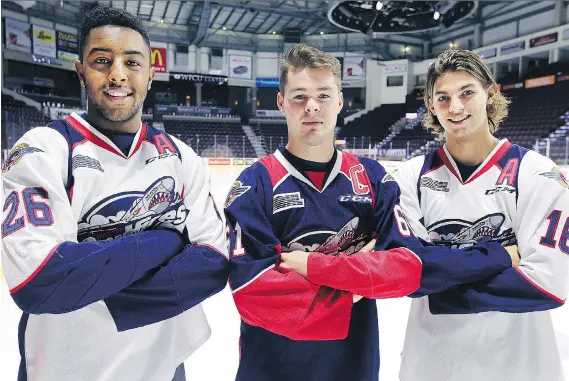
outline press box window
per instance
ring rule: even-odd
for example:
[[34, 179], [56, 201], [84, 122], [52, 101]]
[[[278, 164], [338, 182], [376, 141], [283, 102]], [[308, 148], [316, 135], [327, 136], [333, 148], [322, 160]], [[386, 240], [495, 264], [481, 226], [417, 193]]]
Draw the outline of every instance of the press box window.
[[399, 76], [388, 76], [387, 79], [387, 87], [392, 87], [403, 86], [403, 76], [401, 75]]

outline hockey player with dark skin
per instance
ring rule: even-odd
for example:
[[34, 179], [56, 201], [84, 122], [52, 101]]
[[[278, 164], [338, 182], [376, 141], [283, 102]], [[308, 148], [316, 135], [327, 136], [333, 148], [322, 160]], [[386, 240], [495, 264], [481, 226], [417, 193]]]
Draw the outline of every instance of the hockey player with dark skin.
[[166, 133], [142, 123], [142, 106], [155, 74], [151, 61], [150, 41], [141, 21], [124, 10], [97, 7], [87, 13], [79, 29], [79, 58], [74, 66], [87, 93], [87, 114], [73, 114], [44, 126], [33, 128], [18, 141], [2, 170], [5, 201], [2, 229], [2, 259], [11, 296], [23, 313], [19, 329], [21, 361], [18, 380], [66, 381], [85, 380], [148, 381], [185, 380], [183, 361], [211, 335], [200, 302], [226, 287], [229, 266], [224, 221], [213, 202], [207, 165], [187, 145]]
[[343, 101], [340, 85], [341, 70], [338, 60], [310, 46], [299, 44], [289, 49], [283, 60], [277, 104], [287, 121], [289, 143], [243, 171], [230, 191], [225, 205], [230, 237], [230, 283], [236, 305], [242, 319], [240, 343], [241, 357], [236, 381], [346, 381], [377, 381], [379, 372], [378, 320], [375, 299], [432, 294], [489, 277], [518, 264], [516, 246], [505, 248], [496, 243], [476, 245], [466, 249], [437, 247], [414, 237], [399, 207], [399, 186], [378, 162], [337, 151], [334, 146], [334, 129]]

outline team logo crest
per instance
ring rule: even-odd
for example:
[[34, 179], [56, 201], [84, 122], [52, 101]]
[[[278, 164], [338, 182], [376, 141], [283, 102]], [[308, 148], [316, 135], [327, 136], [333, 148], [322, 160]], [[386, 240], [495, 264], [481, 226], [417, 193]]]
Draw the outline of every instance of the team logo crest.
[[78, 241], [91, 240], [107, 240], [153, 228], [162, 225], [170, 227], [175, 227], [184, 223], [189, 212], [183, 202], [183, 190], [181, 195], [175, 191], [175, 180], [170, 176], [160, 178], [152, 184], [144, 191], [119, 193], [106, 198], [93, 207], [89, 212], [84, 215], [78, 226]]
[[19, 162], [24, 155], [37, 152], [45, 152], [38, 148], [32, 147], [25, 143], [21, 143], [14, 147], [9, 153], [2, 167], [2, 173], [6, 172], [12, 167]]
[[569, 188], [569, 184], [564, 174], [560, 172], [559, 168], [555, 167], [549, 172], [540, 173], [540, 175], [546, 177], [555, 181], [565, 188]]
[[246, 186], [240, 181], [235, 181], [232, 186], [226, 199], [225, 204], [225, 208], [229, 207], [235, 200], [236, 199], [248, 191], [251, 187], [252, 186]]
[[321, 231], [304, 234], [290, 242], [287, 246], [283, 248], [283, 251], [293, 251], [297, 250], [302, 251], [323, 253], [323, 254], [336, 256], [340, 253], [348, 254], [353, 254], [360, 251], [365, 245], [367, 240], [367, 235], [360, 226], [358, 217], [354, 217], [337, 232], [331, 231]]
[[430, 239], [435, 243], [444, 245], [455, 248], [461, 248], [492, 241], [496, 241], [505, 245], [515, 243], [516, 239], [512, 229], [507, 229], [500, 233], [500, 231], [505, 221], [505, 216], [500, 213], [495, 213], [483, 217], [472, 223], [464, 220], [446, 220], [440, 221], [428, 227], [429, 235]]

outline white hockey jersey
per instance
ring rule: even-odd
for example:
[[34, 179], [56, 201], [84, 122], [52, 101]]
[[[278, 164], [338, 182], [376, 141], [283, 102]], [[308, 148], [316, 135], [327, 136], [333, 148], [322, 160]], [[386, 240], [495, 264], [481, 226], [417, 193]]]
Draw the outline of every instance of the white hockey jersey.
[[445, 146], [430, 155], [412, 158], [393, 173], [400, 186], [402, 207], [416, 235], [437, 244], [458, 247], [494, 241], [507, 245], [517, 243], [521, 259], [518, 267], [508, 269], [486, 281], [465, 285], [437, 294], [425, 296], [412, 301], [400, 372], [400, 381], [562, 381], [564, 376], [548, 310], [563, 305], [567, 294], [569, 261], [569, 193], [567, 180], [552, 161], [536, 153], [502, 140], [489, 156], [467, 180], [463, 182], [456, 164]]
[[224, 220], [212, 201], [207, 165], [185, 144], [162, 132], [142, 124], [134, 138], [129, 154], [125, 155], [113, 142], [78, 115], [74, 114], [47, 126], [32, 129], [17, 142], [3, 166], [4, 208], [2, 228], [2, 259], [6, 277], [13, 299], [24, 312], [20, 325], [19, 342], [22, 358], [18, 380], [43, 381], [170, 381], [177, 366], [209, 337], [210, 330], [199, 302], [225, 287], [228, 275], [228, 258]]

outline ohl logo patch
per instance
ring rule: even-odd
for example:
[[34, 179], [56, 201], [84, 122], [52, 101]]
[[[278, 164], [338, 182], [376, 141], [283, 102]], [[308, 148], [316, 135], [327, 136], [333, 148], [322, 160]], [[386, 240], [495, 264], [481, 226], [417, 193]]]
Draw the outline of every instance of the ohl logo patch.
[[21, 158], [27, 154], [38, 152], [45, 152], [38, 148], [32, 147], [25, 143], [21, 143], [14, 147], [9, 153], [2, 167], [2, 173], [6, 172], [21, 160]]
[[251, 187], [252, 186], [248, 186], [244, 185], [241, 181], [235, 181], [232, 186], [229, 192], [225, 202], [225, 208], [229, 207], [235, 200], [236, 199], [248, 191]]

